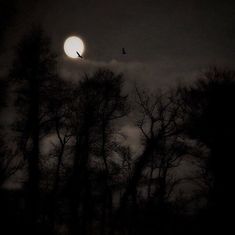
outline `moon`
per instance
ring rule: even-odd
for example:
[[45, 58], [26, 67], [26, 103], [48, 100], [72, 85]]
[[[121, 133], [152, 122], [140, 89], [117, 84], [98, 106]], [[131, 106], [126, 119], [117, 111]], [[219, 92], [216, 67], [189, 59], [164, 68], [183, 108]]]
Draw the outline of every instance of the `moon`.
[[78, 58], [78, 56], [77, 51], [80, 55], [84, 55], [83, 54], [85, 50], [85, 46], [84, 43], [82, 39], [76, 36], [71, 36], [67, 38], [64, 43], [64, 51], [67, 56], [74, 59], [77, 58]]

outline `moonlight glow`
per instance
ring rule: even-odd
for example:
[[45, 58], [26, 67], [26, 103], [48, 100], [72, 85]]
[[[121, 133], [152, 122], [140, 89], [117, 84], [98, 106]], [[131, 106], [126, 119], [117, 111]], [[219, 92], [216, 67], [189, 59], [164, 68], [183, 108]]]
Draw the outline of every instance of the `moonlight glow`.
[[78, 56], [77, 52], [81, 55], [84, 53], [85, 47], [83, 42], [81, 38], [74, 36], [70, 36], [72, 37], [67, 38], [64, 43], [64, 50], [67, 56], [71, 58], [78, 58]]

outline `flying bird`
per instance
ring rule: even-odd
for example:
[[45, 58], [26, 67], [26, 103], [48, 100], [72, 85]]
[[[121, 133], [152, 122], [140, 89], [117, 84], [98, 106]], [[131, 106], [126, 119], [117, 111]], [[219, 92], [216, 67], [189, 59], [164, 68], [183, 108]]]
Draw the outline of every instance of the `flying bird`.
[[126, 53], [125, 48], [122, 48], [122, 54], [125, 55]]
[[76, 52], [79, 58], [83, 58], [79, 53], [77, 50]]

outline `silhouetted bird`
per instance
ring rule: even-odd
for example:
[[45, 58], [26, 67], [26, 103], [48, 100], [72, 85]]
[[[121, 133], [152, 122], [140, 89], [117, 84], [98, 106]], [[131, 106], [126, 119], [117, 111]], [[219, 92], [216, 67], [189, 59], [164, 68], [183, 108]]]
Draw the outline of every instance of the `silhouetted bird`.
[[122, 48], [122, 54], [125, 55], [126, 53], [125, 48]]
[[83, 58], [79, 53], [77, 50], [76, 52], [79, 58]]

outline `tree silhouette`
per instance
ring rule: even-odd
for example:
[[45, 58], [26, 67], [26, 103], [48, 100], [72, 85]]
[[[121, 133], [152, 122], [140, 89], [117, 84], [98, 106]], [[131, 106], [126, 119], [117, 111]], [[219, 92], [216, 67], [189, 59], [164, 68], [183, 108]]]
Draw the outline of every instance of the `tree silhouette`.
[[[71, 112], [70, 105], [72, 101], [72, 94], [73, 86], [67, 82], [61, 79], [57, 79], [50, 84], [50, 88], [48, 93], [51, 98], [47, 101], [45, 109], [46, 119], [42, 126], [44, 132], [54, 136], [54, 141], [52, 150], [45, 156], [44, 167], [45, 180], [50, 183], [49, 192], [50, 196], [47, 202], [47, 206], [46, 211], [49, 218], [49, 224], [51, 232], [55, 232], [55, 228], [58, 221], [58, 215], [61, 211], [58, 208], [61, 198], [61, 193], [63, 190], [63, 185], [66, 182], [67, 178], [64, 172], [65, 168], [67, 171], [66, 163], [70, 160], [66, 159], [67, 155], [67, 151], [70, 151], [69, 146], [70, 139], [71, 139], [73, 130], [71, 128], [70, 122]], [[53, 160], [54, 163], [51, 167], [50, 160]], [[48, 180], [49, 176], [52, 179]]]
[[[135, 163], [135, 167], [131, 184], [134, 184], [128, 186], [127, 190], [124, 194], [123, 199], [132, 194], [133, 200], [135, 203], [136, 199], [136, 193], [138, 181], [140, 180], [141, 174], [143, 170], [150, 161], [155, 151], [158, 151], [157, 155], [162, 155], [163, 147], [167, 141], [173, 137], [177, 136], [180, 132], [181, 115], [180, 104], [177, 99], [173, 94], [165, 95], [167, 97], [163, 97], [160, 93], [160, 95], [153, 96], [149, 95], [145, 92], [141, 92], [137, 89], [136, 91], [137, 95], [137, 101], [140, 108], [140, 117], [137, 124], [143, 136], [144, 140], [144, 151]], [[169, 159], [168, 158], [158, 159], [161, 163], [156, 163], [160, 166], [162, 164], [164, 165], [162, 161], [168, 161], [170, 167], [170, 161], [178, 159], [173, 157]], [[184, 153], [184, 149], [178, 153], [181, 155]], [[172, 148], [174, 147], [173, 141], [171, 144]]]
[[206, 175], [210, 174], [212, 185], [210, 186], [209, 199], [209, 206], [213, 223], [217, 221], [217, 225], [222, 224], [221, 226], [216, 226], [217, 230], [218, 228], [222, 229], [229, 227], [221, 222], [225, 220], [227, 224], [229, 220], [225, 215], [227, 214], [232, 200], [231, 195], [232, 191], [231, 186], [233, 183], [234, 176], [232, 167], [234, 162], [233, 156], [234, 154], [234, 148], [235, 126], [233, 109], [235, 100], [235, 73], [234, 71], [212, 68], [203, 74], [203, 76], [199, 79], [193, 85], [182, 90], [183, 97], [185, 104], [185, 112], [188, 116], [185, 129], [188, 135], [206, 145], [210, 150], [209, 158], [207, 159], [205, 171]]
[[114, 121], [126, 115], [127, 111], [126, 106], [126, 97], [122, 95], [122, 79], [121, 75], [116, 75], [108, 70], [100, 70], [90, 77], [86, 76], [78, 85], [78, 87], [74, 90], [75, 94], [75, 98], [73, 103], [72, 126], [75, 139], [75, 146], [73, 171], [70, 179], [71, 199], [72, 218], [76, 221], [71, 222], [77, 227], [72, 230], [77, 232], [78, 210], [80, 206], [83, 214], [81, 218], [81, 232], [86, 235], [91, 214], [91, 184], [90, 166], [91, 158], [95, 156], [101, 162], [103, 175], [103, 186], [104, 190], [102, 194], [103, 198], [102, 221], [101, 230], [104, 230], [104, 226], [106, 218], [106, 207], [108, 207], [111, 212], [112, 202], [112, 193], [109, 185], [110, 173], [110, 158], [112, 150], [112, 136], [114, 132]]
[[27, 219], [30, 226], [35, 227], [39, 221], [40, 199], [40, 168], [39, 164], [40, 158], [40, 139], [42, 134], [41, 127], [45, 116], [44, 111], [45, 104], [48, 98], [48, 88], [53, 80], [56, 76], [56, 56], [51, 52], [49, 40], [44, 34], [40, 27], [35, 27], [25, 36], [18, 46], [12, 68], [10, 72], [10, 77], [15, 85], [17, 98], [16, 101], [18, 119], [15, 125], [16, 129], [19, 133], [19, 147], [24, 156], [27, 160], [28, 170], [28, 180], [27, 184], [28, 198], [28, 206], [27, 207], [29, 215]]
[[[120, 211], [123, 218], [124, 218], [123, 213], [126, 213], [125, 210], [130, 202], [132, 214], [126, 219], [130, 221], [129, 233], [138, 223], [138, 205], [140, 204], [138, 200], [138, 195], [143, 185], [144, 178], [144, 174], [148, 173], [147, 193], [149, 202], [154, 202], [151, 206], [152, 210], [154, 205], [158, 208], [159, 217], [159, 223], [162, 224], [165, 211], [166, 211], [165, 205], [173, 190], [173, 189], [180, 181], [169, 175], [170, 169], [178, 166], [183, 155], [186, 154], [186, 145], [180, 139], [182, 120], [180, 100], [177, 92], [170, 92], [163, 95], [160, 93], [156, 95], [141, 91], [136, 87], [137, 103], [139, 114], [137, 120], [137, 126], [142, 134], [143, 151], [135, 160], [132, 172], [132, 176], [127, 185], [121, 199]], [[160, 222], [161, 217], [162, 222]]]
[[8, 94], [7, 96], [8, 86], [6, 79], [1, 78], [0, 83], [0, 115], [1, 119], [0, 128], [0, 187], [5, 183], [7, 179], [13, 175], [19, 170], [22, 165], [22, 161], [18, 159], [16, 159], [17, 153], [13, 146], [9, 146], [7, 143], [7, 132], [6, 127], [4, 127], [1, 114], [7, 106], [7, 100]]

